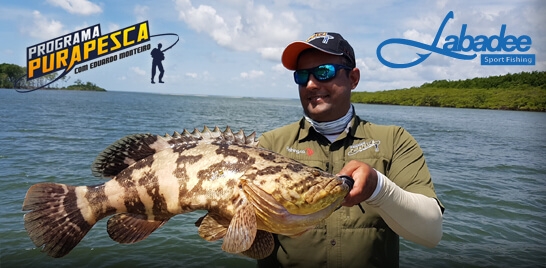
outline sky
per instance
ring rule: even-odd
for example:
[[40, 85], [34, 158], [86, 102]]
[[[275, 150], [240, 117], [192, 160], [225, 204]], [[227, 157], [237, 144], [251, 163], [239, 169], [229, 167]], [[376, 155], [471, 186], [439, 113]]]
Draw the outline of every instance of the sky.
[[[514, 73], [546, 70], [546, 1], [540, 0], [425, 0], [407, 1], [399, 0], [369, 1], [345, 0], [331, 1], [303, 0], [273, 0], [267, 1], [233, 0], [206, 1], [188, 0], [156, 1], [102, 0], [50, 0], [40, 1], [0, 0], [0, 63], [11, 63], [26, 67], [26, 49], [32, 46], [99, 23], [103, 35], [148, 20], [150, 35], [174, 33], [180, 38], [177, 44], [165, 52], [163, 64], [165, 69], [164, 84], [150, 84], [152, 58], [149, 50], [81, 73], [69, 72], [63, 86], [71, 85], [77, 80], [93, 83], [110, 91], [142, 92], [183, 95], [212, 95], [246, 97], [298, 98], [298, 88], [292, 77], [292, 72], [283, 67], [280, 60], [283, 49], [291, 42], [306, 39], [315, 32], [337, 32], [350, 42], [355, 51], [357, 66], [361, 72], [361, 80], [355, 91], [378, 91], [413, 87], [437, 80], [456, 80]], [[449, 11], [454, 14], [442, 30], [436, 47], [442, 48], [450, 35], [460, 36], [462, 26], [466, 24], [466, 34], [472, 37], [500, 35], [502, 25], [506, 25], [505, 36], [530, 36], [532, 43], [528, 51], [510, 53], [535, 55], [536, 63], [530, 66], [516, 65], [485, 66], [480, 63], [480, 55], [490, 52], [475, 52], [479, 55], [472, 60], [461, 60], [433, 52], [423, 63], [407, 68], [391, 68], [380, 62], [376, 50], [383, 41], [393, 38], [399, 38], [431, 45]], [[393, 62], [406, 63], [416, 59], [418, 53], [430, 53], [419, 48], [393, 44], [382, 48], [381, 56]], [[160, 36], [149, 39], [152, 48], [162, 43], [164, 49], [176, 42], [176, 36]]]

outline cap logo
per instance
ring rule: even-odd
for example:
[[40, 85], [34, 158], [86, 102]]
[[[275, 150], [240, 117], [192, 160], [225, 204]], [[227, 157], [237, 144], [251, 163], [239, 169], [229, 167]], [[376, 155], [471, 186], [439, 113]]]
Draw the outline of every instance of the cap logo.
[[314, 40], [319, 38], [323, 38], [322, 42], [323, 44], [327, 44], [330, 39], [334, 39], [334, 37], [330, 35], [327, 34], [329, 33], [315, 33], [306, 40], [308, 43]]

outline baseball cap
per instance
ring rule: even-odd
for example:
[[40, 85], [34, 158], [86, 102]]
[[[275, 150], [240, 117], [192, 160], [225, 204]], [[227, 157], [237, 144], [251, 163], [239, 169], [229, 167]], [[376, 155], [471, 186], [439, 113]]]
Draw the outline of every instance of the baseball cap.
[[349, 60], [349, 67], [356, 67], [354, 51], [350, 44], [339, 33], [327, 32], [318, 32], [311, 35], [306, 41], [296, 41], [289, 44], [283, 52], [281, 60], [283, 65], [290, 70], [296, 70], [298, 57], [301, 52], [307, 49], [312, 48], [316, 49], [329, 54], [344, 56]]

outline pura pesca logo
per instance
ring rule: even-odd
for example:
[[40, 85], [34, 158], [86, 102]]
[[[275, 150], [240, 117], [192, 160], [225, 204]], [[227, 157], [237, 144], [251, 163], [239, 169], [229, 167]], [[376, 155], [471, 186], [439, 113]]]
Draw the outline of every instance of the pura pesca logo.
[[[408, 68], [419, 64], [426, 60], [433, 53], [439, 54], [449, 57], [461, 60], [471, 60], [477, 57], [477, 53], [485, 53], [480, 55], [481, 65], [535, 65], [535, 54], [524, 54], [531, 48], [532, 40], [530, 36], [526, 35], [515, 36], [507, 33], [507, 25], [503, 23], [499, 30], [499, 34], [490, 36], [482, 35], [474, 36], [467, 34], [468, 24], [463, 24], [459, 35], [448, 35], [445, 39], [442, 47], [437, 47], [445, 26], [449, 20], [454, 18], [454, 14], [451, 10], [445, 17], [440, 26], [432, 43], [428, 44], [406, 39], [398, 38], [393, 38], [383, 41], [377, 48], [376, 53], [378, 58], [381, 63], [388, 67], [395, 68]], [[418, 57], [413, 61], [405, 63], [397, 63], [389, 61], [382, 56], [382, 50], [386, 45], [398, 44], [418, 48], [429, 51], [429, 53], [417, 53]]]
[[38, 44], [27, 47], [26, 52], [26, 56], [27, 74], [19, 79], [33, 80], [55, 72], [62, 71], [55, 79], [39, 87], [28, 90], [17, 90], [20, 92], [28, 92], [43, 88], [53, 83], [73, 70], [75, 74], [87, 71], [152, 49], [149, 43], [152, 37], [168, 35], [173, 35], [178, 38], [172, 45], [163, 51], [171, 48], [178, 42], [179, 38], [177, 34], [170, 33], [150, 35], [148, 21], [144, 21], [106, 34], [101, 33], [100, 23]]

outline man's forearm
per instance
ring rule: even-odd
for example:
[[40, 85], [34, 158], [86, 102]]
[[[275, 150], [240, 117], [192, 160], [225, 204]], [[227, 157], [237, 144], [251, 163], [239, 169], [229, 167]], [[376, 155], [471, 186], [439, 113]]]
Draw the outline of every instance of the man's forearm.
[[375, 208], [391, 229], [404, 238], [422, 245], [429, 247], [433, 247], [437, 245], [441, 239], [442, 235], [442, 213], [439, 205], [435, 199], [424, 195], [410, 192], [404, 190], [398, 186], [384, 175], [377, 171], [378, 177], [378, 185], [377, 189], [365, 203]]

